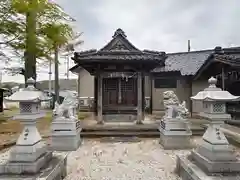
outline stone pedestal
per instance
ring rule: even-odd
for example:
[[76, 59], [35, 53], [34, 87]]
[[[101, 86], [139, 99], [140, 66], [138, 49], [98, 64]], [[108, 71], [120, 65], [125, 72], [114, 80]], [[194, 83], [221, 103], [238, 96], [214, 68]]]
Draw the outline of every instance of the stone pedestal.
[[[191, 156], [187, 156], [183, 155], [184, 156], [177, 156], [177, 165], [175, 171], [181, 178], [183, 180], [239, 180], [240, 178], [240, 173], [221, 173], [211, 174], [207, 173], [204, 171], [199, 167]], [[228, 167], [228, 164], [225, 164], [225, 167]]]
[[201, 144], [199, 144], [197, 148], [190, 153], [192, 154], [187, 157], [178, 157], [179, 159], [178, 165], [179, 169], [179, 174], [182, 178], [183, 176], [180, 171], [184, 172], [185, 176], [189, 176], [194, 173], [195, 178], [189, 178], [192, 179], [204, 179], [209, 178], [209, 180], [213, 179], [217, 179], [216, 177], [228, 180], [229, 179], [237, 180], [237, 178], [240, 178], [240, 162], [236, 156], [232, 147], [227, 140], [223, 133], [221, 132], [219, 124], [211, 124], [206, 131], [203, 136]]
[[10, 152], [8, 151], [0, 155], [0, 180], [62, 180], [66, 177], [67, 173], [66, 166], [68, 153], [49, 153], [46, 154], [45, 158], [41, 157], [42, 163], [40, 164], [44, 164], [38, 172], [33, 172], [35, 167], [31, 164], [21, 163], [17, 163], [9, 162], [9, 158]]
[[166, 119], [161, 121], [159, 130], [160, 132], [160, 142], [164, 149], [186, 149], [191, 148], [191, 137], [192, 133], [189, 127], [188, 121], [184, 119], [170, 119], [166, 120]]
[[57, 119], [52, 122], [51, 131], [52, 129], [52, 134], [50, 140], [50, 150], [65, 151], [74, 151], [78, 149], [81, 143], [80, 133], [81, 131], [81, 127], [80, 122], [79, 120], [71, 119], [65, 119], [64, 117], [61, 119]]
[[192, 151], [192, 157], [198, 166], [208, 173], [225, 173], [236, 172], [240, 172], [240, 162], [237, 158], [232, 147], [224, 135], [221, 131], [220, 129], [220, 125], [216, 124], [211, 124], [206, 131], [203, 136], [202, 142], [201, 143], [198, 147], [197, 149]]
[[240, 179], [240, 161], [235, 154], [232, 147], [221, 130], [220, 125], [224, 123], [225, 120], [228, 120], [232, 117], [226, 113], [226, 102], [231, 101], [239, 101], [240, 97], [231, 95], [228, 91], [223, 91], [215, 86], [217, 81], [215, 78], [209, 78], [209, 87], [200, 92], [195, 96], [191, 97], [191, 99], [201, 101], [203, 102], [203, 110], [200, 114], [202, 117], [210, 120], [210, 124], [207, 129], [202, 138], [201, 142], [195, 150], [193, 150], [189, 156], [178, 157], [177, 166], [177, 171], [180, 177], [190, 180], [194, 179], [203, 180], [209, 179], [210, 180], [216, 180], [220, 179], [225, 180], [235, 180]]

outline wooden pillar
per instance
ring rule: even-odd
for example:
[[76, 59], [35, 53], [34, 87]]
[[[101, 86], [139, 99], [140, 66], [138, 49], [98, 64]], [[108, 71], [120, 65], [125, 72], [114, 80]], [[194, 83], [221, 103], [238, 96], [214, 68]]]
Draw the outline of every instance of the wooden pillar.
[[78, 73], [77, 86], [77, 90], [79, 103], [78, 109], [80, 112], [80, 72]]
[[193, 94], [192, 93], [192, 89], [193, 83], [192, 82], [192, 78], [189, 78], [189, 82], [188, 80], [189, 84], [189, 89], [190, 87], [189, 92], [189, 105], [190, 117], [192, 117], [193, 113], [193, 103], [191, 99], [191, 98]]
[[138, 72], [137, 77], [137, 96], [138, 100], [137, 109], [137, 122], [135, 123], [140, 124], [142, 124], [143, 118], [143, 97], [142, 90], [143, 90], [142, 86], [143, 88], [142, 83], [142, 73], [140, 72]]
[[97, 107], [98, 101], [98, 78], [95, 74], [94, 79], [94, 114], [97, 118], [97, 114], [98, 108], [97, 110], [98, 105]]
[[98, 74], [97, 93], [98, 98], [97, 99], [97, 123], [99, 124], [103, 124], [102, 108], [102, 94], [103, 92], [102, 87], [103, 89], [102, 84], [103, 86], [102, 78], [103, 80], [102, 74]]
[[150, 109], [149, 113], [152, 114], [153, 112], [153, 75], [151, 72], [150, 77]]
[[222, 69], [222, 90], [225, 90], [225, 70], [223, 66]]

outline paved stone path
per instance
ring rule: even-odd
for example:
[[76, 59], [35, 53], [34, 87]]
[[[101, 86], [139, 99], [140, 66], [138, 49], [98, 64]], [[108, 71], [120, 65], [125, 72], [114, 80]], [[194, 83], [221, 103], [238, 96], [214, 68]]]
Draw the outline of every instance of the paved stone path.
[[115, 143], [111, 142], [109, 143], [105, 142], [101, 142], [97, 140], [86, 140], [82, 146], [76, 151], [69, 154], [68, 161], [68, 175], [65, 180], [130, 180], [147, 180], [177, 180], [179, 179], [175, 173], [174, 173], [176, 157], [176, 154], [188, 153], [188, 151], [179, 151], [163, 150], [157, 139], [146, 139], [139, 142], [128, 142], [120, 143], [122, 142]]

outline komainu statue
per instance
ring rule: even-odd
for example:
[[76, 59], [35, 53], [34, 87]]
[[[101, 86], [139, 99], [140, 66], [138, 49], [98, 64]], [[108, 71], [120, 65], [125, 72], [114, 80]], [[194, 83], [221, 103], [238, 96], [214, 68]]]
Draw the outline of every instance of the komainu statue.
[[163, 94], [163, 102], [165, 110], [165, 114], [163, 118], [166, 119], [172, 118], [181, 119], [185, 118], [189, 113], [187, 107], [186, 109], [186, 104], [184, 100], [181, 104], [176, 94], [172, 91], [165, 91]]
[[53, 111], [53, 118], [56, 119], [78, 119], [77, 110], [79, 103], [79, 101], [76, 93], [68, 93], [68, 94], [64, 99], [62, 103], [63, 104], [57, 104], [59, 103], [55, 102], [55, 107]]

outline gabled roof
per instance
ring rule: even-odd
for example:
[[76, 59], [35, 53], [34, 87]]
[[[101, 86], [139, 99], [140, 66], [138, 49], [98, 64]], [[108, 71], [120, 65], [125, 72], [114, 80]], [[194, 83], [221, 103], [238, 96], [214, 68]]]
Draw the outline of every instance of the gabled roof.
[[101, 49], [98, 51], [133, 51], [140, 52], [140, 50], [135, 47], [127, 38], [126, 34], [125, 33], [122, 29], [118, 28], [120, 29], [117, 29], [112, 37], [113, 39], [106, 45]]
[[123, 30], [119, 29], [117, 29], [112, 37], [112, 39], [109, 43], [99, 50], [94, 49], [86, 51], [79, 52], [75, 52], [73, 60], [77, 63], [79, 64], [80, 62], [87, 61], [91, 60], [92, 62], [97, 61], [97, 62], [106, 60], [110, 62], [111, 61], [117, 60], [121, 61], [130, 60], [140, 60], [159, 61], [164, 62], [165, 56], [165, 52], [152, 51], [144, 50], [142, 51], [136, 48], [127, 38]]

